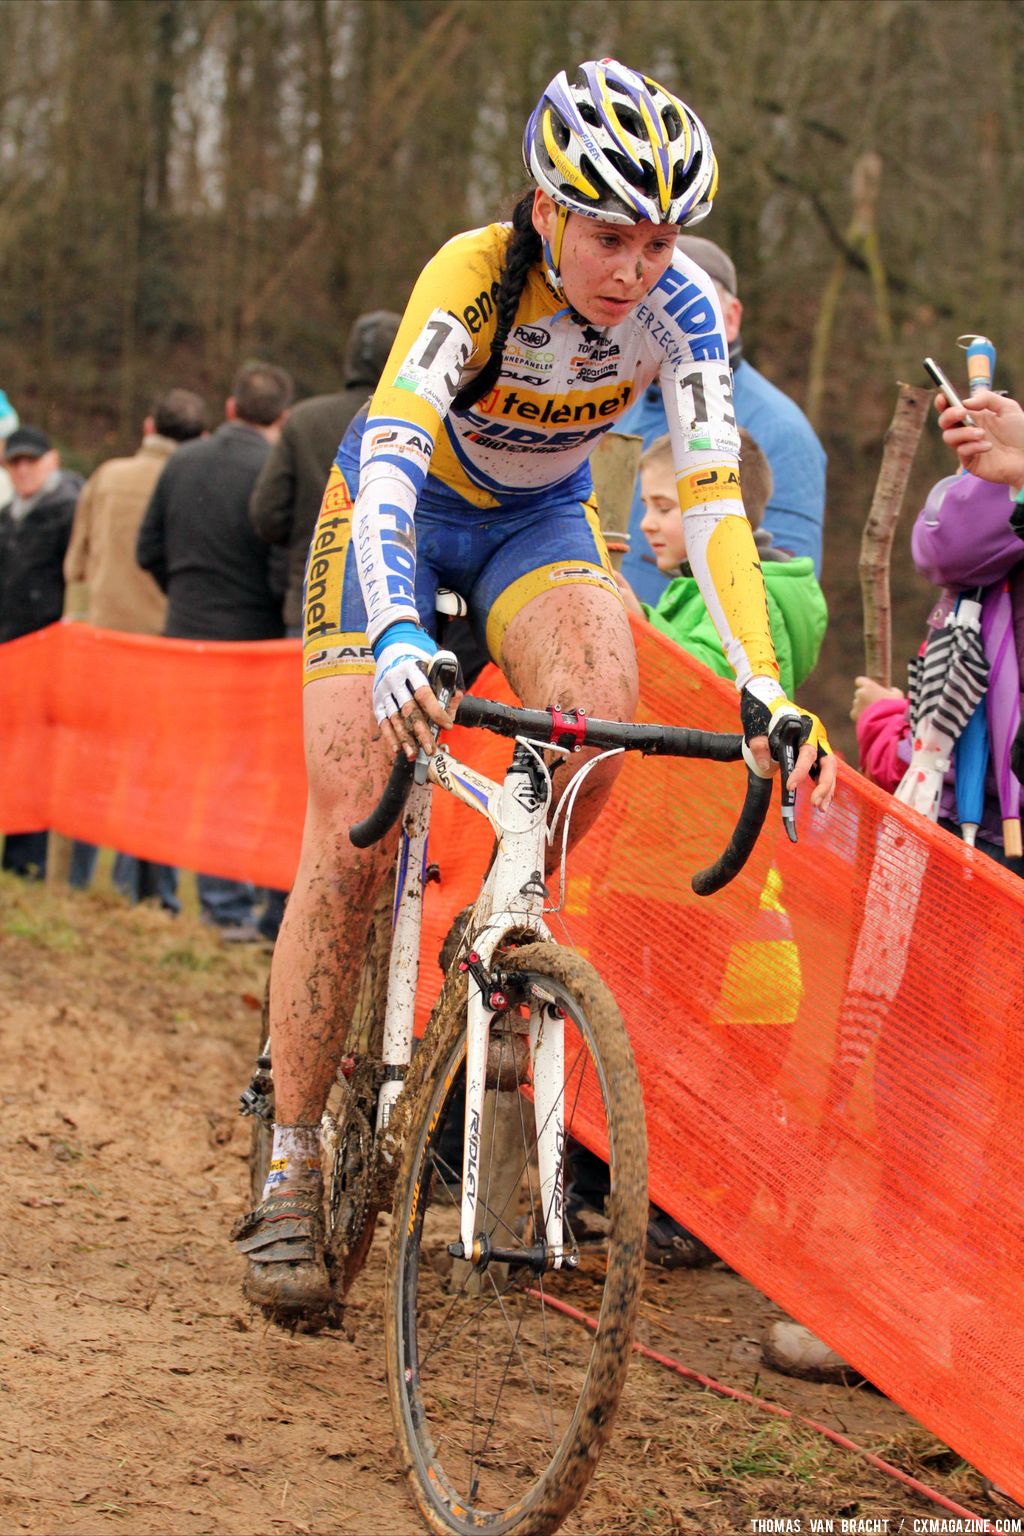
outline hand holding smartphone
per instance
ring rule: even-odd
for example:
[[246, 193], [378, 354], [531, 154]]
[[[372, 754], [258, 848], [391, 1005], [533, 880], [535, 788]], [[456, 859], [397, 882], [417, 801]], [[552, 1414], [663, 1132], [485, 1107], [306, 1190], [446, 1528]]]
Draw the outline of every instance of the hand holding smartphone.
[[[930, 357], [924, 357], [923, 362], [924, 368], [938, 388], [942, 391], [948, 405], [963, 407], [964, 402], [941, 368], [935, 360]], [[977, 422], [966, 412], [963, 419], [966, 425], [975, 426]]]

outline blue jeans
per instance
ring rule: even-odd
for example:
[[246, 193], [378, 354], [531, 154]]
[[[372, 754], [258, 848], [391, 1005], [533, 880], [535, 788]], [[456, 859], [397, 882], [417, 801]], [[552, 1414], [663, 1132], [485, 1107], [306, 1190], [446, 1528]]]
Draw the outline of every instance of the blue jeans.
[[48, 831], [7, 834], [4, 841], [2, 868], [23, 877], [33, 877], [41, 879], [45, 877], [48, 840]]
[[200, 901], [202, 920], [220, 926], [254, 925], [256, 890], [252, 884], [204, 874], [197, 874], [197, 889]]
[[84, 890], [90, 886], [94, 875], [99, 853], [98, 847], [79, 840], [74, 840], [72, 844], [69, 871], [69, 884], [73, 889]]
[[173, 914], [180, 912], [180, 902], [177, 894], [178, 873], [175, 867], [152, 862], [119, 852], [115, 856], [112, 877], [115, 888], [131, 902], [135, 904], [156, 896], [163, 909]]

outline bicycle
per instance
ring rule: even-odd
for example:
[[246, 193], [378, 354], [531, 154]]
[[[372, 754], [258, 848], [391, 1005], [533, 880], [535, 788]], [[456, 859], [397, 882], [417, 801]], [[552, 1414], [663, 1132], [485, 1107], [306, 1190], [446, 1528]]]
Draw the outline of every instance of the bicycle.
[[[515, 738], [511, 762], [500, 785], [454, 759], [443, 744], [412, 762], [399, 755], [379, 805], [350, 834], [357, 847], [370, 846], [402, 819], [392, 920], [377, 906], [357, 1023], [359, 1047], [343, 1064], [322, 1128], [328, 1215], [327, 1261], [339, 1306], [366, 1259], [378, 1212], [392, 1207], [385, 1299], [388, 1392], [404, 1469], [419, 1511], [433, 1532], [533, 1536], [555, 1531], [582, 1496], [611, 1429], [629, 1361], [641, 1283], [648, 1207], [646, 1126], [640, 1085], [625, 1025], [610, 992], [589, 962], [554, 941], [543, 916], [554, 909], [544, 877], [545, 846], [562, 822], [561, 882], [572, 805], [587, 764], [568, 783], [547, 829], [553, 782], [546, 755], [568, 756], [583, 747], [736, 761], [744, 750], [741, 736], [590, 719], [582, 711], [528, 710], [466, 696], [457, 723]], [[496, 851], [422, 1039], [415, 1050], [413, 1024], [431, 785], [487, 816], [496, 834]], [[773, 790], [749, 760], [743, 808], [725, 853], [691, 881], [698, 894], [712, 894], [740, 871], [755, 843]], [[570, 1187], [572, 1148], [580, 1142], [609, 1163], [610, 1190], [603, 1212], [577, 1212]], [[257, 1117], [254, 1197], [259, 1198], [273, 1112], [270, 1058], [264, 1052], [242, 1108]], [[601, 1293], [595, 1332], [549, 1328], [549, 1298], [598, 1285]], [[445, 707], [454, 693], [459, 667], [450, 652], [437, 653], [431, 682]]]

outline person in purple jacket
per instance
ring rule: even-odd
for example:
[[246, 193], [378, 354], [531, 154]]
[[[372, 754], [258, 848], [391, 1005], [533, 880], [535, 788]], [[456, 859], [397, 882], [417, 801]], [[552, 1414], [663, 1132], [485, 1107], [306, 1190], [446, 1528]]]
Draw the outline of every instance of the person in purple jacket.
[[[1011, 526], [1006, 487], [963, 473], [937, 482], [916, 520], [912, 536], [912, 553], [918, 572], [943, 590], [928, 619], [930, 629], [942, 628], [960, 590], [983, 587], [987, 593], [1007, 587], [1011, 607], [1018, 669], [1024, 673], [1024, 545]], [[855, 720], [862, 768], [866, 775], [883, 788], [894, 790], [910, 762], [911, 748], [908, 706], [901, 689], [887, 689], [867, 677], [858, 677], [851, 716]], [[1020, 874], [1024, 874], [1024, 860], [1004, 856], [1000, 802], [992, 766], [986, 779], [984, 811], [977, 835], [979, 847]], [[953, 771], [951, 767], [942, 790], [939, 823], [959, 836]], [[1016, 693], [1019, 708], [1019, 681]]]

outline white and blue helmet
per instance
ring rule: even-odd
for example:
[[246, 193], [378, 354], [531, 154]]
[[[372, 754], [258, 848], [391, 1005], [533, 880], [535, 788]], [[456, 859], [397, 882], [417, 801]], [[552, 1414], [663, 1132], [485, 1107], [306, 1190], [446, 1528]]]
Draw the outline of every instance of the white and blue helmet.
[[612, 59], [583, 62], [571, 86], [564, 70], [547, 85], [526, 127], [523, 144], [524, 162], [535, 181], [562, 209], [621, 225], [645, 220], [691, 227], [709, 214], [717, 186], [719, 171], [710, 139], [700, 119], [684, 103], [655, 82]]

